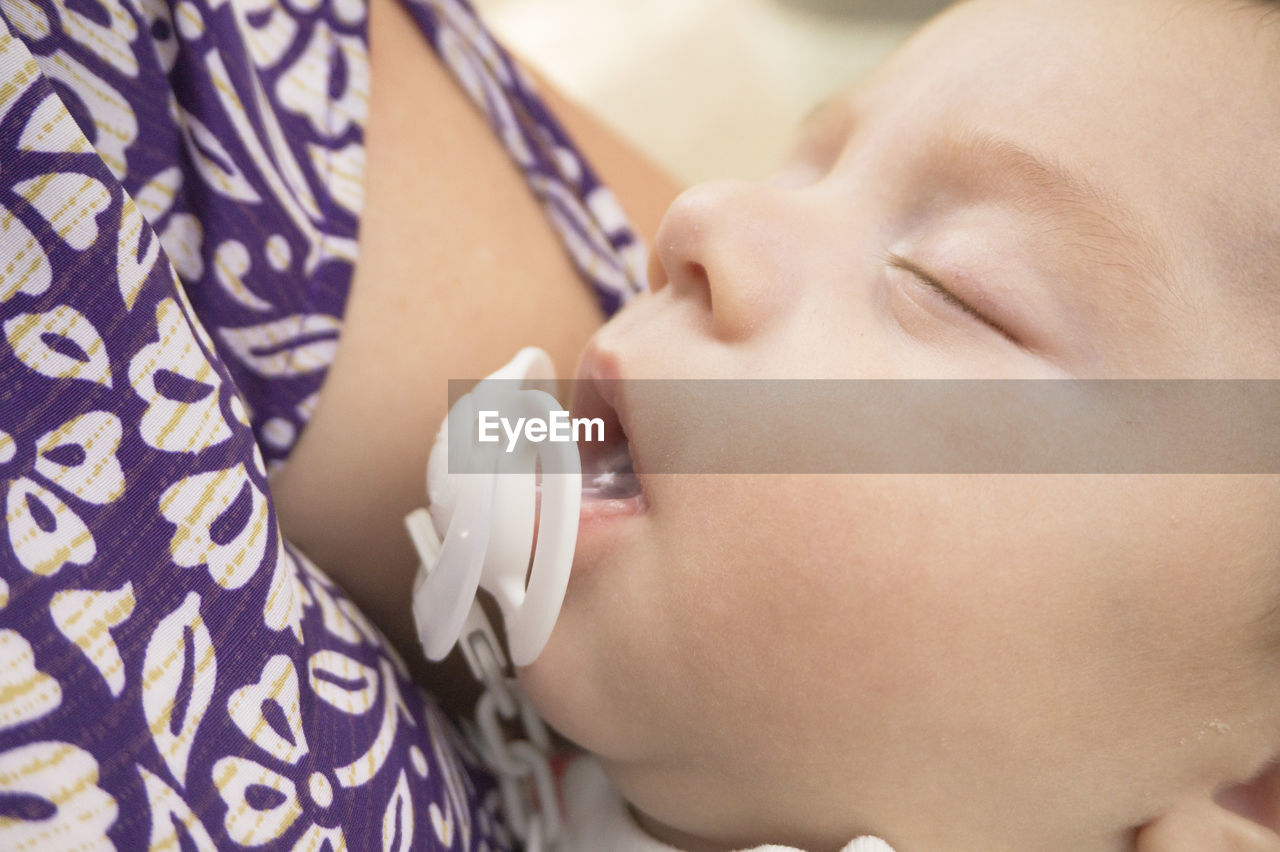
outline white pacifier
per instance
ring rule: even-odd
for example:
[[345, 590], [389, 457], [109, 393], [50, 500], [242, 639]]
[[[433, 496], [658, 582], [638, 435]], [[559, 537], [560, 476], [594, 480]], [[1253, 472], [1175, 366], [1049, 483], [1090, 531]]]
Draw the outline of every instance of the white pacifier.
[[456, 402], [440, 428], [427, 463], [427, 492], [431, 510], [417, 509], [404, 520], [422, 562], [414, 585], [413, 610], [420, 640], [429, 659], [442, 660], [459, 640], [472, 670], [480, 675], [470, 637], [481, 632], [495, 652], [501, 647], [475, 596], [481, 586], [497, 601], [505, 624], [511, 661], [518, 666], [528, 665], [539, 655], [549, 638], [562, 605], [575, 549], [581, 501], [581, 460], [574, 442], [520, 440], [510, 449], [505, 436], [493, 443], [479, 443], [480, 411], [500, 411], [503, 417], [547, 418], [563, 409], [552, 394], [557, 377], [549, 355], [530, 346]]

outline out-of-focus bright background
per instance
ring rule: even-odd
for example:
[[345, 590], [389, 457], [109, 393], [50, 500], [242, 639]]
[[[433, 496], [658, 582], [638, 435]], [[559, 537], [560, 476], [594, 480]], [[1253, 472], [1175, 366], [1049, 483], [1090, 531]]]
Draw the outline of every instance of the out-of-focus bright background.
[[945, 5], [945, 0], [472, 0], [482, 16], [504, 42], [540, 70], [572, 98], [585, 105], [677, 177], [689, 182], [719, 177], [757, 177], [767, 173], [790, 147], [797, 124], [819, 101], [852, 84], [881, 61], [927, 17]]

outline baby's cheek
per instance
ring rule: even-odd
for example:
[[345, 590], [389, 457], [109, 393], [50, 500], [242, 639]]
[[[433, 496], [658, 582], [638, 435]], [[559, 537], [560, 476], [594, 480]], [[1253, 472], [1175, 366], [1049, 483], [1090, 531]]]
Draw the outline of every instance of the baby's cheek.
[[[1009, 552], [1008, 542], [1018, 537], [1017, 529], [995, 529], [980, 509], [980, 483], [959, 477], [862, 476], [762, 477], [759, 490], [739, 489], [718, 495], [741, 526], [719, 525], [704, 545], [725, 555], [722, 568], [707, 570], [708, 596], [717, 599], [706, 615], [718, 626], [705, 641], [731, 633], [752, 653], [735, 675], [745, 677], [768, 662], [775, 678], [801, 694], [819, 692], [860, 707], [999, 704], [1011, 677], [1030, 687], [1054, 651], [1025, 642], [1045, 623], [1028, 601], [1037, 594], [1036, 564], [1043, 564], [1043, 554]], [[1016, 505], [1001, 510], [1016, 519]], [[1033, 550], [1034, 536], [1022, 536]]]
[[910, 657], [936, 651], [936, 642], [926, 641], [939, 598], [948, 596], [945, 584], [921, 571], [927, 555], [918, 552], [893, 516], [895, 509], [874, 486], [876, 477], [795, 476], [697, 477], [687, 490], [687, 514], [678, 550], [670, 554], [671, 564], [682, 566], [671, 590], [674, 604], [689, 604], [690, 642], [713, 668], [712, 679], [740, 683], [744, 689], [766, 677], [778, 692], [828, 692], [847, 681], [884, 694], [912, 688], [908, 672], [919, 664]]

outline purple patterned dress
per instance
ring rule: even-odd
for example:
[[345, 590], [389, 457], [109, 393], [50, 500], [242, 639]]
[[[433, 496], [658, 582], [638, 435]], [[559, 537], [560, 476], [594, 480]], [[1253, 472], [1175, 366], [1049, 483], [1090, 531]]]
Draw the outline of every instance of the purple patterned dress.
[[[0, 0], [0, 493], [6, 516], [0, 535], [0, 850], [421, 849], [507, 848], [493, 785], [453, 727], [411, 681], [396, 654], [338, 588], [278, 533], [266, 473], [286, 458], [313, 409], [337, 344], [356, 255], [369, 84], [367, 6], [358, 0]], [[442, 59], [486, 115], [608, 311], [642, 287], [643, 251], [615, 203], [463, 0], [403, 0]]]

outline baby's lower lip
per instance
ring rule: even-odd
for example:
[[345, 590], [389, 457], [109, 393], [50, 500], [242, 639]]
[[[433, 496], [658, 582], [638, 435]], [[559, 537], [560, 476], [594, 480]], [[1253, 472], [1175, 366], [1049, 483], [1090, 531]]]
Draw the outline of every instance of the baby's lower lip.
[[645, 511], [646, 505], [643, 493], [621, 498], [597, 497], [584, 493], [581, 501], [580, 518], [580, 526], [605, 523], [637, 515]]
[[[579, 542], [592, 529], [623, 521], [628, 518], [639, 516], [647, 510], [647, 502], [642, 492], [623, 497], [602, 496], [596, 491], [584, 491], [581, 498], [579, 514], [578, 534]], [[535, 507], [535, 521], [531, 547], [536, 549], [541, 518], [540, 494]]]
[[575, 557], [571, 577], [591, 572], [593, 567], [616, 562], [626, 545], [639, 531], [630, 528], [644, 519], [649, 508], [643, 493], [622, 497], [602, 497], [584, 493], [581, 504]]

